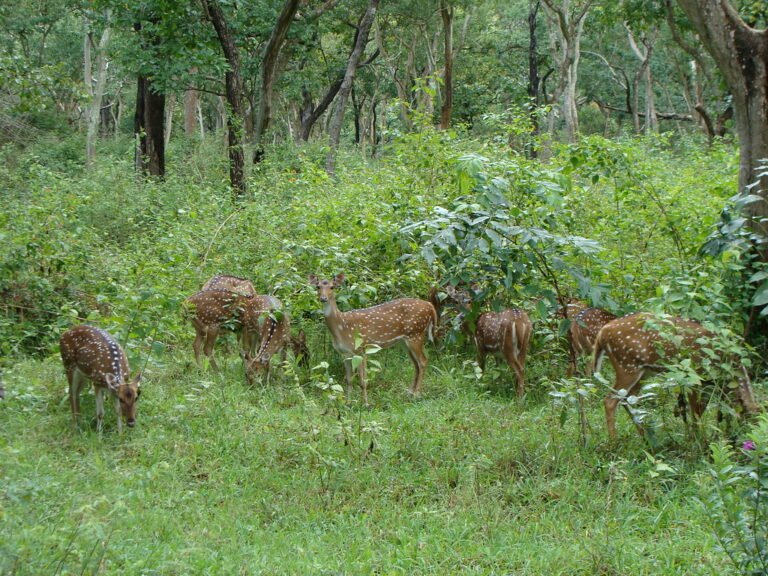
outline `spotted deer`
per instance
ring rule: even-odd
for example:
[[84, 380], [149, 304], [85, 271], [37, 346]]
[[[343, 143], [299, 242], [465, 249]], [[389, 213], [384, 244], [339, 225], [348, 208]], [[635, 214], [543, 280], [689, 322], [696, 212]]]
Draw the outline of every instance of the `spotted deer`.
[[[570, 321], [569, 331], [567, 335], [569, 346], [569, 364], [567, 376], [571, 376], [577, 371], [579, 356], [592, 356], [595, 340], [601, 328], [618, 317], [603, 309], [591, 307], [580, 310], [574, 315], [568, 317]], [[585, 369], [586, 376], [591, 378], [592, 363], [588, 362]]]
[[403, 342], [414, 365], [415, 374], [410, 393], [414, 395], [419, 394], [428, 363], [424, 350], [425, 338], [433, 339], [437, 323], [437, 315], [432, 303], [423, 300], [408, 298], [397, 299], [368, 308], [342, 312], [338, 309], [334, 291], [343, 284], [344, 274], [339, 274], [330, 280], [322, 280], [313, 274], [309, 278], [309, 284], [316, 288], [327, 326], [330, 331], [334, 348], [343, 355], [347, 387], [347, 397], [351, 395], [353, 372], [352, 358], [356, 355], [363, 357], [358, 369], [364, 405], [368, 405], [366, 376], [366, 348], [373, 345], [385, 349], [393, 346], [399, 342]]
[[243, 278], [229, 275], [218, 275], [211, 278], [202, 286], [201, 291], [212, 290], [226, 290], [248, 297], [256, 296], [256, 291], [251, 281]]
[[[626, 391], [626, 395], [633, 395], [639, 390], [642, 379], [651, 373], [662, 371], [667, 363], [677, 361], [689, 355], [696, 364], [705, 356], [700, 352], [702, 346], [715, 335], [695, 321], [675, 317], [663, 318], [647, 313], [636, 313], [610, 321], [599, 332], [594, 345], [594, 371], [598, 373], [604, 356], [608, 357], [615, 371], [614, 392], [604, 399], [607, 429], [610, 439], [616, 439], [616, 410], [620, 401], [615, 392]], [[746, 412], [753, 412], [757, 409], [749, 381], [744, 370], [745, 378], [739, 380], [736, 398]], [[708, 393], [699, 389], [691, 391], [688, 399], [693, 416], [698, 419], [706, 408]], [[639, 433], [644, 434], [643, 426], [636, 422]], [[631, 417], [629, 406], [624, 405]]]
[[[515, 374], [516, 380], [516, 392], [519, 398], [524, 394], [525, 386], [525, 362], [532, 332], [532, 324], [527, 312], [517, 308], [511, 308], [498, 312], [486, 312], [479, 315], [475, 323], [474, 332], [466, 321], [462, 325], [462, 330], [472, 335], [477, 349], [479, 366], [484, 372], [486, 357], [490, 354], [497, 358], [502, 357]], [[472, 307], [472, 298], [469, 293], [449, 286], [447, 290], [450, 297], [463, 309], [464, 313], [470, 312]]]
[[272, 297], [257, 295], [249, 297], [227, 290], [211, 289], [198, 292], [185, 300], [184, 305], [185, 313], [195, 328], [196, 336], [193, 346], [196, 363], [200, 365], [200, 349], [208, 357], [213, 369], [218, 371], [218, 365], [214, 356], [214, 347], [219, 334], [223, 330], [232, 330], [240, 334], [241, 349], [253, 353], [258, 345], [260, 331], [259, 318], [264, 311], [269, 310]]
[[269, 296], [267, 301], [269, 308], [263, 311], [264, 319], [261, 327], [260, 338], [261, 343], [255, 355], [247, 350], [241, 352], [245, 367], [246, 378], [251, 386], [261, 374], [265, 374], [267, 382], [269, 382], [270, 366], [270, 359], [277, 353], [284, 353], [285, 348], [291, 344], [290, 323], [288, 315], [284, 310], [281, 302], [277, 298]]
[[90, 379], [94, 385], [96, 401], [97, 429], [101, 434], [104, 415], [104, 391], [109, 391], [115, 399], [118, 431], [122, 432], [123, 417], [129, 427], [134, 427], [136, 419], [136, 403], [141, 393], [140, 385], [141, 375], [137, 375], [132, 381], [129, 377], [129, 368], [127, 358], [121, 347], [111, 335], [104, 330], [86, 325], [80, 325], [70, 329], [60, 337], [60, 353], [69, 384], [69, 398], [74, 423], [76, 426], [80, 408], [79, 396], [86, 379]]

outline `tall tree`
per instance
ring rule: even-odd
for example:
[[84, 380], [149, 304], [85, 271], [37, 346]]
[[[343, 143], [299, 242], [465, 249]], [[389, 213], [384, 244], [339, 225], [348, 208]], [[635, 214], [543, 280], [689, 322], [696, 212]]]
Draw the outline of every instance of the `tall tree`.
[[205, 12], [215, 29], [223, 52], [228, 65], [228, 69], [225, 74], [225, 84], [227, 103], [229, 108], [227, 112], [228, 146], [230, 177], [230, 183], [237, 198], [246, 195], [245, 165], [243, 143], [244, 138], [243, 131], [244, 121], [243, 104], [243, 92], [239, 53], [225, 16], [218, 0], [201, 0]]
[[[85, 18], [84, 59], [84, 81], [90, 100], [87, 112], [86, 155], [86, 166], [90, 167], [95, 159], [96, 151], [96, 141], [98, 136], [101, 117], [101, 107], [106, 85], [107, 67], [107, 49], [109, 45], [112, 31], [110, 21], [110, 10], [106, 9], [104, 15], [104, 25], [98, 45], [95, 44], [91, 23], [88, 14]], [[94, 70], [93, 66], [92, 51], [95, 47], [96, 51], [96, 65]]]
[[545, 7], [550, 25], [550, 41], [553, 57], [558, 66], [558, 81], [552, 98], [553, 102], [560, 100], [561, 111], [564, 119], [567, 139], [573, 142], [579, 129], [576, 101], [576, 93], [580, 55], [580, 45], [585, 19], [594, 0], [542, 0]]
[[[134, 135], [137, 140], [135, 164], [138, 171], [151, 175], [162, 177], [165, 173], [165, 141], [164, 137], [165, 105], [165, 95], [154, 83], [153, 77], [140, 70], [137, 76], [137, 88], [136, 105], [134, 119]], [[157, 46], [161, 41], [155, 33], [143, 34], [144, 26], [142, 22], [135, 22], [134, 29], [141, 37], [141, 43], [145, 46]], [[158, 19], [152, 16], [150, 23], [155, 24]]]
[[450, 6], [447, 0], [441, 0], [440, 5], [440, 12], [443, 23], [444, 35], [444, 63], [443, 88], [440, 127], [442, 129], [446, 129], [450, 127], [453, 108], [453, 62], [454, 58], [453, 45], [453, 26], [454, 8]]
[[[528, 61], [529, 65], [528, 72], [528, 89], [529, 105], [532, 130], [532, 135], [535, 139], [539, 134], [539, 124], [538, 109], [540, 105], [540, 84], [538, 64], [537, 30], [538, 16], [538, 12], [540, 8], [540, 0], [529, 0], [528, 26], [529, 34]], [[537, 151], [535, 145], [530, 148], [530, 154], [532, 158], [537, 158]]]
[[[713, 57], [727, 84], [733, 99], [736, 128], [740, 145], [739, 190], [744, 191], [749, 184], [759, 181], [759, 186], [753, 191], [762, 197], [762, 201], [749, 204], [748, 211], [752, 227], [768, 238], [768, 173], [758, 170], [760, 163], [768, 157], [768, 29], [756, 29], [747, 24], [728, 0], [676, 0], [699, 34], [702, 42]], [[762, 259], [768, 261], [768, 246], [763, 246]]]
[[356, 42], [348, 61], [344, 78], [339, 90], [329, 128], [329, 137], [330, 149], [326, 158], [326, 171], [331, 174], [335, 173], [336, 152], [337, 152], [346, 105], [361, 57], [367, 44], [371, 27], [374, 21], [379, 2], [379, 0], [371, 0], [358, 25]]
[[286, 0], [271, 34], [264, 52], [261, 67], [261, 83], [259, 105], [254, 133], [254, 144], [255, 148], [253, 161], [258, 162], [263, 156], [262, 139], [270, 123], [272, 110], [272, 98], [273, 86], [275, 81], [279, 54], [291, 24], [300, 4], [300, 0]]
[[653, 85], [653, 76], [650, 64], [657, 30], [652, 29], [647, 33], [642, 33], [640, 39], [643, 49], [639, 46], [635, 38], [635, 34], [629, 24], [625, 23], [629, 43], [633, 52], [640, 61], [640, 66], [635, 75], [633, 83], [634, 102], [633, 109], [633, 122], [636, 134], [640, 132], [639, 93], [640, 82], [643, 81], [645, 86], [645, 133], [658, 132], [658, 119], [655, 106], [655, 97]]

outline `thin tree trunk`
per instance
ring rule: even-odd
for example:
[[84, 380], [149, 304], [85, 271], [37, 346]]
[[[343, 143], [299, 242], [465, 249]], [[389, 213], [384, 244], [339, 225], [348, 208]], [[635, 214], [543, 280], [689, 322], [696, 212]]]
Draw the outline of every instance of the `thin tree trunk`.
[[275, 81], [279, 54], [290, 26], [301, 2], [300, 0], [286, 0], [271, 35], [265, 50], [261, 68], [261, 91], [254, 132], [254, 145], [255, 149], [253, 159], [254, 163], [260, 161], [264, 155], [262, 140], [271, 120], [272, 98], [273, 86]]
[[[197, 126], [197, 111], [199, 100], [199, 91], [192, 89], [187, 89], [184, 93], [184, 132], [187, 137], [191, 137], [195, 134]], [[194, 67], [190, 72], [194, 74], [197, 71]]]
[[239, 54], [232, 35], [218, 0], [201, 0], [204, 8], [216, 31], [223, 52], [229, 66], [225, 76], [225, 86], [228, 109], [227, 117], [230, 182], [236, 199], [242, 198], [247, 192], [244, 168], [245, 164], [243, 142], [243, 93], [240, 67]]
[[175, 110], [176, 98], [175, 93], [172, 93], [168, 98], [166, 109], [165, 132], [165, 138], [164, 142], [166, 149], [170, 142], [172, 127], [173, 115]]
[[529, 47], [528, 51], [529, 69], [528, 90], [531, 127], [531, 134], [533, 141], [531, 144], [529, 154], [531, 158], [536, 158], [538, 154], [536, 147], [535, 139], [539, 136], [539, 122], [538, 111], [540, 103], [537, 43], [537, 35], [536, 37], [538, 11], [540, 7], [540, 0], [536, 0], [529, 3], [528, 25], [529, 31]]
[[329, 130], [329, 137], [330, 149], [326, 158], [326, 171], [330, 174], [335, 174], [336, 155], [339, 143], [342, 124], [347, 100], [355, 77], [359, 62], [368, 41], [369, 34], [378, 8], [379, 0], [370, 0], [369, 5], [359, 24], [355, 46], [349, 58], [344, 79], [341, 85], [334, 109]]
[[636, 133], [640, 133], [641, 129], [639, 119], [639, 89], [640, 81], [643, 80], [645, 87], [645, 133], [658, 132], [658, 118], [656, 117], [655, 96], [653, 89], [653, 78], [650, 66], [650, 62], [653, 50], [653, 41], [644, 36], [641, 40], [645, 48], [644, 52], [638, 45], [631, 29], [627, 23], [625, 23], [625, 28], [627, 32], [629, 44], [633, 52], [640, 61], [640, 66], [636, 73], [633, 85], [634, 96], [633, 117], [633, 121]]
[[449, 6], [447, 0], [441, 0], [441, 4], [440, 11], [443, 23], [444, 35], [444, 56], [443, 95], [441, 113], [440, 128], [444, 130], [450, 128], [453, 108], [453, 62], [454, 58], [453, 47], [453, 21], [454, 11], [453, 7]]
[[[102, 33], [97, 50], [96, 61], [96, 77], [94, 86], [91, 56], [92, 36], [90, 30], [86, 33], [84, 59], [86, 87], [91, 98], [87, 118], [86, 155], [86, 167], [91, 167], [96, 156], [96, 142], [98, 137], [101, 115], [101, 107], [106, 85], [107, 69], [107, 48], [110, 42], [111, 34], [111, 29], [108, 25]], [[105, 21], [109, 22], [111, 12], [107, 9]]]

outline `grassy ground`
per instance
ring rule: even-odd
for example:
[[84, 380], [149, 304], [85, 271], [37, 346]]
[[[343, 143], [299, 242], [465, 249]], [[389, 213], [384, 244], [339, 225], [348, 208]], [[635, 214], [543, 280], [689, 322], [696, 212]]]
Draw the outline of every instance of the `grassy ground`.
[[[222, 376], [194, 367], [186, 350], [156, 360], [147, 370], [136, 428], [118, 436], [112, 411], [107, 412], [103, 438], [95, 432], [93, 394], [84, 396], [81, 430], [73, 430], [59, 359], [17, 364], [7, 376], [7, 395], [0, 407], [0, 572], [6, 574], [613, 574], [707, 574], [723, 572], [723, 559], [694, 496], [706, 463], [678, 454], [665, 455], [673, 470], [661, 473], [622, 414], [619, 443], [607, 443], [599, 402], [590, 407], [588, 444], [582, 448], [575, 418], [564, 423], [535, 374], [544, 370], [535, 359], [528, 397], [520, 403], [505, 392], [476, 385], [454, 350], [433, 351], [423, 397], [415, 400], [405, 394], [413, 369], [402, 351], [381, 352], [382, 371], [370, 379], [371, 409], [360, 408], [358, 391], [340, 413], [308, 376], [275, 378], [268, 386], [247, 388], [239, 362], [229, 354]], [[342, 374], [335, 358], [330, 373]]]

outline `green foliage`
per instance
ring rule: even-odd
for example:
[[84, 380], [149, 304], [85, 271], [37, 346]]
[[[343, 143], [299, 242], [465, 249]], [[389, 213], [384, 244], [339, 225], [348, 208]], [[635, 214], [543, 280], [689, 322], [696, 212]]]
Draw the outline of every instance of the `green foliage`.
[[736, 573], [745, 575], [765, 574], [768, 570], [768, 452], [765, 441], [768, 436], [768, 418], [762, 415], [739, 449], [735, 449], [722, 441], [712, 444], [712, 464], [709, 470], [711, 478], [703, 487], [704, 496], [699, 502], [709, 518], [719, 546], [727, 555]]
[[552, 300], [565, 298], [561, 286], [565, 278], [581, 280], [583, 293], [589, 293], [597, 303], [600, 299], [599, 291], [590, 284], [582, 266], [599, 252], [599, 245], [594, 241], [567, 233], [572, 229], [575, 215], [566, 200], [572, 183], [559, 172], [541, 168], [518, 158], [493, 162], [475, 153], [458, 159], [456, 184], [459, 193], [447, 208], [436, 206], [430, 219], [409, 224], [402, 230], [413, 233], [428, 264], [445, 271], [445, 281], [455, 285], [477, 282], [492, 295], [499, 287], [508, 293], [521, 293], [523, 285], [527, 296], [550, 295]]

